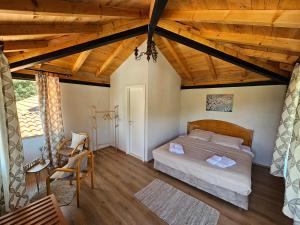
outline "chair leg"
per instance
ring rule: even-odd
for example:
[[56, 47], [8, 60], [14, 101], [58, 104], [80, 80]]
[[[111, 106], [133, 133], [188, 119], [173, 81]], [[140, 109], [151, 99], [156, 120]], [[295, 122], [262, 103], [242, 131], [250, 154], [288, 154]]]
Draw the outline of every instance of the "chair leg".
[[94, 189], [94, 156], [92, 152], [91, 161], [91, 188]]
[[50, 178], [47, 178], [46, 181], [47, 196], [48, 195], [52, 194], [51, 193], [50, 186]]
[[79, 200], [80, 196], [80, 176], [77, 176], [76, 179], [76, 192], [77, 204], [77, 208], [81, 207], [80, 206]]
[[91, 174], [91, 188], [94, 189], [94, 173], [92, 169]]

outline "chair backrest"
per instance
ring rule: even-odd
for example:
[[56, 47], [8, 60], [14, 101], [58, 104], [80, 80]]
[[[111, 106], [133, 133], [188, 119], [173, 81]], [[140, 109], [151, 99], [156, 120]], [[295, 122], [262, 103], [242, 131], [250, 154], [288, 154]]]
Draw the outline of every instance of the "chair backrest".
[[89, 147], [89, 137], [88, 133], [82, 132], [78, 134], [86, 136], [85, 143], [83, 147], [84, 149], [88, 149]]
[[84, 171], [88, 170], [88, 157], [90, 153], [90, 150], [83, 150], [83, 151], [77, 154], [76, 155], [69, 158], [69, 163], [72, 165], [69, 165], [75, 169], [79, 166], [80, 167], [80, 171]]

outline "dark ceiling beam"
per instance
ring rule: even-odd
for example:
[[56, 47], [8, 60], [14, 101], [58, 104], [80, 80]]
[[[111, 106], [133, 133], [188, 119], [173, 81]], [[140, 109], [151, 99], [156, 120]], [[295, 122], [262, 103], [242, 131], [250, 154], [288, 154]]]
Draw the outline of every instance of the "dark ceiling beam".
[[259, 66], [243, 60], [218, 50], [195, 41], [182, 36], [167, 30], [157, 26], [155, 32], [159, 35], [179, 43], [189, 47], [220, 59], [238, 66], [248, 70], [265, 76], [270, 78], [275, 81], [284, 84], [288, 84], [290, 79], [274, 72]]
[[50, 61], [65, 57], [85, 51], [96, 48], [116, 42], [134, 37], [147, 33], [148, 27], [147, 25], [135, 28], [104, 37], [76, 45], [51, 52], [30, 58], [18, 61], [10, 64], [10, 67], [12, 72], [27, 68], [32, 66]]
[[155, 0], [149, 25], [148, 26], [148, 44], [152, 39], [154, 32], [159, 20], [162, 15], [165, 8], [168, 0]]
[[[98, 86], [105, 87], [110, 87], [110, 84], [102, 83], [91, 82], [87, 81], [73, 80], [69, 79], [59, 78], [59, 81], [63, 83], [79, 84], [82, 85]], [[12, 72], [11, 74], [13, 79], [22, 80], [26, 80], [35, 81], [35, 75], [20, 73], [16, 72]]]
[[246, 82], [238, 83], [220, 84], [213, 84], [203, 85], [185, 86], [181, 86], [181, 89], [199, 89], [216, 88], [235, 87], [239, 87], [256, 86], [260, 86], [277, 85], [283, 85], [279, 83], [274, 81], [257, 81], [255, 82]]

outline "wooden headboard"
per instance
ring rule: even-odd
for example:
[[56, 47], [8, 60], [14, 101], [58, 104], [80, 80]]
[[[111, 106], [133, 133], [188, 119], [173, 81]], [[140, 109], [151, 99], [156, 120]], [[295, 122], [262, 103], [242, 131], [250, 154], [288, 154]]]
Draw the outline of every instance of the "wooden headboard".
[[224, 121], [216, 120], [197, 120], [199, 121], [188, 122], [187, 127], [187, 133], [189, 133], [194, 129], [200, 129], [214, 132], [220, 134], [225, 135], [242, 138], [244, 140], [243, 145], [250, 146], [251, 148], [253, 135], [253, 130], [248, 129], [232, 123]]

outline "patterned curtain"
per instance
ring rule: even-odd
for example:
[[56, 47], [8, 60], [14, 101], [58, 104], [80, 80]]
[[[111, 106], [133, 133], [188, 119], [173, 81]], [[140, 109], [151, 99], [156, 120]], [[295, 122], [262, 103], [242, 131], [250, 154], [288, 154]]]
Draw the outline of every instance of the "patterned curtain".
[[41, 115], [42, 124], [45, 137], [45, 145], [47, 149], [48, 153], [48, 157], [53, 165], [51, 166], [57, 167], [57, 147], [63, 138], [64, 132], [61, 105], [61, 95], [60, 91], [59, 78], [54, 76], [50, 73], [40, 72], [36, 79], [38, 87], [39, 100], [39, 104]]
[[25, 173], [23, 167], [24, 158], [23, 153], [22, 139], [21, 138], [17, 113], [15, 95], [12, 82], [12, 79], [8, 62], [1, 50], [0, 51], [0, 123], [0, 215], [24, 206], [28, 203], [28, 197], [26, 193]]
[[287, 92], [284, 104], [281, 121], [279, 127], [273, 155], [273, 161], [271, 167], [271, 174], [276, 176], [285, 177], [285, 196], [283, 210], [284, 214], [293, 219], [294, 219], [294, 225], [300, 225], [300, 100], [300, 66], [298, 63], [294, 69]]

